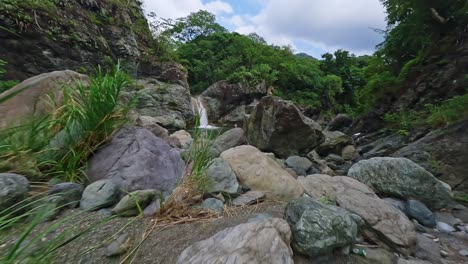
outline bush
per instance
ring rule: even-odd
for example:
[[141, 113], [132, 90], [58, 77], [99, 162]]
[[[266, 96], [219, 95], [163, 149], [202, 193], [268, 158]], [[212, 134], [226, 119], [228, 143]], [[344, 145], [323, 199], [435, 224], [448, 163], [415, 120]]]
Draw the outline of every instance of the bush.
[[468, 93], [461, 96], [456, 96], [451, 98], [444, 101], [439, 105], [426, 105], [431, 115], [428, 117], [428, 121], [432, 126], [437, 127], [447, 125], [468, 118]]
[[[7, 90], [18, 84], [19, 82], [15, 80], [0, 80], [0, 93], [2, 93]], [[5, 61], [1, 60], [0, 61], [0, 79], [6, 72], [5, 67], [7, 63]]]
[[0, 131], [0, 170], [17, 172], [31, 177], [46, 176], [57, 176], [66, 181], [85, 181], [84, 170], [88, 157], [118, 129], [123, 125], [127, 112], [132, 104], [122, 105], [119, 101], [120, 92], [129, 81], [127, 75], [117, 65], [113, 72], [104, 74], [99, 68], [97, 75], [91, 78], [90, 85], [79, 84], [75, 87], [65, 87], [64, 92], [64, 100], [62, 105], [51, 115], [24, 125]]

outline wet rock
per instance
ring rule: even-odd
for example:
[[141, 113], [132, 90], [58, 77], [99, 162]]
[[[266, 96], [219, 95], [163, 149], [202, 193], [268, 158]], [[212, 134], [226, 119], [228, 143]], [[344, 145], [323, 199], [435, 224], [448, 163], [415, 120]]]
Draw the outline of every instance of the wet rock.
[[125, 192], [132, 192], [138, 190], [156, 189], [166, 195], [170, 194], [183, 174], [185, 164], [177, 150], [172, 148], [162, 140], [146, 129], [139, 127], [124, 127], [118, 132], [110, 142], [97, 151], [97, 152], [89, 161], [89, 167], [87, 171], [87, 175], [91, 181], [95, 181], [103, 179], [110, 179], [120, 188]]
[[352, 177], [370, 186], [375, 189], [380, 193], [406, 198], [414, 198], [419, 200], [430, 207], [435, 209], [442, 208], [454, 204], [449, 193], [446, 189], [434, 176], [417, 164], [405, 158], [372, 158], [368, 160], [363, 160], [353, 165], [348, 172], [348, 176]]
[[229, 162], [230, 166], [237, 176], [239, 182], [255, 191], [265, 192], [267, 198], [276, 199], [287, 201], [298, 197], [302, 195], [303, 189], [294, 178], [290, 176], [288, 172], [283, 169], [274, 161], [266, 156], [253, 146], [244, 145], [233, 148], [226, 151], [221, 154], [221, 158]]
[[281, 158], [286, 158], [293, 155], [306, 154], [323, 142], [324, 138], [320, 126], [311, 119], [304, 116], [295, 105], [288, 101], [275, 97], [268, 96], [261, 99], [249, 119], [244, 126], [249, 143], [264, 151], [273, 152], [277, 156]]
[[208, 192], [214, 193], [221, 192], [231, 194], [236, 194], [239, 189], [239, 185], [235, 174], [231, 168], [228, 162], [220, 158], [215, 158], [211, 163], [207, 169], [206, 174], [210, 180], [210, 186]]
[[20, 202], [25, 199], [30, 188], [29, 182], [26, 177], [17, 174], [9, 173], [0, 173], [0, 212]]
[[232, 201], [232, 205], [235, 206], [241, 206], [255, 204], [260, 202], [264, 200], [265, 196], [265, 193], [257, 191], [249, 191], [245, 193], [236, 198]]
[[177, 261], [178, 264], [184, 264], [189, 263], [194, 264], [217, 263], [255, 263], [290, 264], [294, 263], [292, 257], [293, 253], [289, 245], [291, 241], [291, 231], [287, 222], [281, 219], [270, 219], [243, 224], [222, 230], [210, 238], [193, 244], [182, 252]]
[[427, 227], [431, 227], [431, 228], [436, 226], [436, 221], [434, 216], [431, 210], [427, 208], [424, 204], [418, 201], [413, 199], [409, 199], [406, 203], [405, 210], [406, 215], [411, 219], [415, 219], [416, 220], [421, 224]]
[[101, 180], [90, 184], [85, 189], [83, 193], [82, 198], [80, 202], [80, 208], [83, 210], [98, 210], [102, 208], [110, 207], [116, 203], [120, 194], [120, 190], [116, 184], [109, 180]]
[[304, 197], [290, 201], [285, 210], [286, 219], [291, 227], [293, 238], [292, 246], [295, 251], [308, 256], [316, 256], [325, 255], [330, 253], [337, 249], [343, 248], [354, 244], [357, 234], [358, 229], [357, 225], [346, 210], [330, 205], [325, 205], [318, 202], [311, 198]]
[[221, 213], [224, 209], [224, 203], [221, 201], [217, 199], [213, 198], [208, 198], [203, 201], [201, 205], [201, 208], [214, 211], [214, 212]]

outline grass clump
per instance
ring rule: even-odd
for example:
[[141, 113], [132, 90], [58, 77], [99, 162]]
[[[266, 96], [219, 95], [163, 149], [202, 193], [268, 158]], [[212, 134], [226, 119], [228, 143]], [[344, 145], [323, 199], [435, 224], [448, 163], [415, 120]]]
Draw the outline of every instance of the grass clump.
[[[0, 80], [0, 94], [18, 84], [19, 82], [15, 80]], [[0, 79], [1, 79], [6, 72], [5, 67], [7, 63], [6, 61], [0, 60]]]
[[[89, 84], [79, 83], [74, 87], [65, 87], [63, 103], [50, 115], [32, 121], [21, 126], [11, 128], [0, 132], [0, 170], [14, 172], [31, 177], [59, 177], [64, 180], [80, 182], [85, 180], [84, 171], [88, 157], [118, 129], [124, 124], [126, 115], [132, 104], [130, 103], [124, 105], [119, 102], [119, 95], [123, 88], [130, 80], [118, 64], [112, 72], [104, 73], [100, 68], [94, 77], [90, 78]], [[50, 99], [50, 104], [55, 104], [54, 100]]]
[[456, 96], [451, 98], [444, 101], [438, 105], [426, 105], [430, 113], [428, 118], [428, 122], [434, 127], [438, 127], [450, 124], [468, 118], [468, 93], [460, 96]]

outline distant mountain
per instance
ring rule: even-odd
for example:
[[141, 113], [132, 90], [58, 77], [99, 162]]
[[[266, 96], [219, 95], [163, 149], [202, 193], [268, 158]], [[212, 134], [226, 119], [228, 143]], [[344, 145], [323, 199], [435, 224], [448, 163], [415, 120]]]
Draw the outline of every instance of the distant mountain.
[[299, 58], [307, 58], [312, 59], [316, 60], [314, 59], [317, 59], [312, 56], [308, 54], [304, 53], [298, 53], [294, 55]]

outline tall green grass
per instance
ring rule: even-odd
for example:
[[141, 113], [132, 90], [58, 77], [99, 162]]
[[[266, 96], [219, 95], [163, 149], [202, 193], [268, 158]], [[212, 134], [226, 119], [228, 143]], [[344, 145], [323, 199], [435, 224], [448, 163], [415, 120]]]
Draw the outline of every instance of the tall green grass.
[[[91, 77], [89, 85], [84, 83], [78, 83], [72, 87], [65, 87], [63, 103], [51, 114], [23, 125], [0, 131], [0, 171], [9, 171], [19, 173], [30, 177], [59, 177], [66, 181], [72, 181], [81, 182], [86, 180], [84, 172], [88, 157], [103, 143], [107, 141], [112, 134], [126, 122], [126, 116], [133, 103], [122, 104], [119, 98], [122, 89], [131, 81], [118, 64], [113, 71], [105, 73], [99, 68], [95, 76]], [[55, 105], [54, 99], [50, 98], [50, 104]]]

